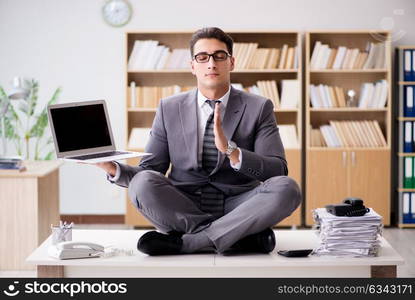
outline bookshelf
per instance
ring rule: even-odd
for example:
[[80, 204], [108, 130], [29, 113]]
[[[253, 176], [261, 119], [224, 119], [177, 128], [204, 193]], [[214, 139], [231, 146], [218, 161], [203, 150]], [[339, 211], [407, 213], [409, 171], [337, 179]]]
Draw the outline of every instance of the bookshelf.
[[[305, 225], [314, 225], [312, 210], [329, 204], [340, 203], [347, 197], [358, 197], [363, 199], [367, 207], [371, 207], [382, 216], [384, 225], [390, 225], [390, 183], [391, 139], [391, 52], [390, 33], [385, 31], [356, 30], [358, 31], [315, 31], [305, 32], [305, 145], [306, 159], [305, 182], [306, 187], [305, 212]], [[379, 81], [379, 97], [369, 97], [371, 105], [359, 106], [361, 94], [368, 92], [361, 89], [363, 83], [372, 83], [375, 92]], [[347, 54], [344, 54], [343, 63], [334, 68], [340, 47], [356, 51], [356, 60], [352, 60], [352, 53], [346, 65]], [[377, 49], [377, 54], [385, 52], [385, 58], [373, 55], [373, 66], [365, 61], [362, 56], [369, 57], [371, 49]], [[328, 147], [322, 141], [325, 134], [332, 138], [332, 131], [337, 137], [337, 142]], [[344, 93], [350, 90], [356, 91], [355, 102], [352, 107], [347, 106], [348, 95]], [[327, 46], [331, 50], [313, 55], [318, 42]], [[320, 98], [330, 98], [329, 105], [314, 106]], [[335, 87], [342, 88], [341, 92], [327, 95], [324, 91], [337, 91]], [[324, 133], [320, 126], [332, 125]], [[370, 43], [377, 44], [369, 50]], [[389, 88], [382, 90], [382, 84]], [[387, 103], [382, 106], [381, 99]], [[379, 126], [377, 131], [376, 127], [374, 120]], [[361, 64], [358, 57], [362, 57]], [[379, 45], [382, 40], [385, 44]], [[350, 66], [345, 69], [341, 66]], [[379, 131], [383, 136], [379, 136]]]
[[[398, 196], [398, 203], [397, 208], [398, 214], [398, 226], [402, 228], [410, 227], [415, 228], [415, 182], [413, 162], [415, 158], [415, 153], [414, 144], [415, 138], [414, 134], [415, 116], [414, 108], [415, 74], [414, 60], [415, 54], [415, 46], [398, 46], [395, 51], [395, 72], [397, 85], [396, 88], [396, 108], [397, 116], [396, 120], [397, 124], [396, 129], [398, 130], [397, 137], [397, 151], [395, 159], [398, 166], [396, 169], [398, 181], [395, 183]], [[407, 169], [407, 162], [412, 166]]]
[[[231, 82], [241, 84], [244, 88], [256, 85], [258, 81], [276, 81], [278, 88], [279, 94], [281, 97], [281, 80], [298, 80], [298, 90], [299, 98], [297, 108], [275, 108], [275, 113], [278, 125], [295, 125], [299, 145], [292, 148], [286, 148], [286, 156], [289, 168], [289, 176], [295, 179], [300, 186], [302, 186], [302, 123], [302, 57], [301, 35], [295, 31], [274, 31], [234, 30], [225, 32], [230, 34], [236, 43], [257, 43], [259, 48], [269, 48], [282, 49], [285, 44], [289, 47], [297, 47], [297, 65], [295, 69], [292, 65], [288, 68], [278, 66], [271, 68], [236, 68], [231, 75]], [[131, 96], [130, 83], [134, 81], [137, 87], [150, 86], [164, 87], [176, 85], [188, 87], [196, 86], [196, 81], [189, 69], [182, 68], [176, 69], [142, 69], [129, 66], [129, 59], [134, 47], [135, 41], [155, 40], [172, 50], [187, 48], [193, 31], [142, 31], [126, 32], [125, 39], [126, 58], [125, 63], [126, 100], [125, 104], [127, 125], [126, 130], [127, 141], [133, 128], [147, 128], [151, 127], [156, 111], [156, 107], [131, 107]], [[131, 225], [142, 227], [151, 226], [149, 222], [138, 213], [127, 197], [126, 201], [127, 205], [125, 223]], [[278, 226], [301, 225], [301, 208], [298, 208], [290, 217], [281, 222]], [[132, 159], [127, 162], [134, 165], [138, 163], [138, 159]], [[238, 61], [238, 55], [234, 49], [234, 55]], [[133, 149], [129, 150], [144, 150], [141, 148]]]

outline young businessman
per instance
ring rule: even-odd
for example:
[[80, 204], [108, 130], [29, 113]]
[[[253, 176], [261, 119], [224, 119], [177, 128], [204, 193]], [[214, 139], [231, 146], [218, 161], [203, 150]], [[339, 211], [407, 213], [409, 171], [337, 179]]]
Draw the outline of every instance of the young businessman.
[[[232, 250], [267, 253], [275, 248], [275, 237], [270, 227], [287, 217], [297, 208], [301, 200], [300, 190], [295, 181], [286, 176], [288, 172], [285, 156], [274, 115], [272, 102], [268, 99], [231, 88], [230, 73], [234, 68], [235, 59], [232, 55], [233, 40], [219, 28], [203, 28], [194, 33], [190, 42], [191, 60], [191, 69], [197, 80], [197, 89], [162, 99], [153, 122], [150, 139], [145, 151], [153, 154], [143, 158], [137, 167], [112, 162], [99, 164], [108, 174], [108, 180], [128, 189], [129, 196], [135, 206], [160, 232], [152, 231], [143, 235], [138, 242], [138, 249], [150, 255], [179, 254], [213, 250], [221, 253]], [[171, 163], [171, 171], [167, 179], [165, 174]]]

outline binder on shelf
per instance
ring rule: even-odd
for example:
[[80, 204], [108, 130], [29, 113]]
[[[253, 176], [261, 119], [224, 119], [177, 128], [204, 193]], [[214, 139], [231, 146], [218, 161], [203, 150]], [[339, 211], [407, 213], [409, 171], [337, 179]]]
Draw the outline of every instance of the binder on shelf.
[[404, 50], [403, 62], [404, 68], [404, 81], [412, 81], [413, 79], [413, 73], [414, 73], [412, 69], [412, 58], [413, 60], [412, 50]]
[[411, 193], [410, 211], [410, 223], [415, 223], [415, 193]]
[[412, 128], [412, 123], [411, 121], [407, 121], [406, 123], [405, 121], [404, 132], [404, 151], [405, 153], [409, 153], [413, 152], [413, 147]]
[[404, 188], [413, 188], [413, 158], [411, 157], [405, 157], [404, 160]]
[[412, 54], [412, 64], [411, 77], [411, 81], [415, 81], [415, 50], [413, 49], [411, 50]]
[[412, 219], [410, 205], [412, 201], [410, 200], [415, 199], [414, 194], [415, 196], [415, 193], [411, 193], [405, 192], [407, 193], [403, 193], [402, 198], [402, 219], [403, 223], [411, 223], [411, 219]]
[[415, 100], [414, 95], [414, 86], [407, 86], [405, 87], [404, 98], [404, 116], [407, 117], [415, 117], [414, 100]]
[[412, 124], [412, 144], [411, 146], [412, 152], [415, 152], [415, 121], [413, 121]]

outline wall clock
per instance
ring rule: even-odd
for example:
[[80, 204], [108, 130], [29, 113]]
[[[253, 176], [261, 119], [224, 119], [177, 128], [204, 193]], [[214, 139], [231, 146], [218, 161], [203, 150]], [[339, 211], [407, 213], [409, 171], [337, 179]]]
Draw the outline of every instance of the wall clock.
[[110, 25], [115, 27], [119, 27], [123, 26], [129, 22], [131, 18], [132, 14], [132, 8], [130, 4], [127, 0], [108, 0], [104, 5], [102, 9], [102, 14], [105, 21]]

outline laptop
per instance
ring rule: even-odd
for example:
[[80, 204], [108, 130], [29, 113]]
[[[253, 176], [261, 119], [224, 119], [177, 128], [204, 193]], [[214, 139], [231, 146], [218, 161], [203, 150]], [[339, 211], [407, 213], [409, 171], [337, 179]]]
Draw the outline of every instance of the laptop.
[[150, 153], [116, 150], [107, 110], [106, 104], [104, 100], [69, 103], [53, 105], [48, 106], [48, 116], [54, 142], [57, 157], [64, 160], [90, 163], [94, 163], [112, 161], [135, 157], [140, 157], [152, 154]]

